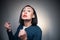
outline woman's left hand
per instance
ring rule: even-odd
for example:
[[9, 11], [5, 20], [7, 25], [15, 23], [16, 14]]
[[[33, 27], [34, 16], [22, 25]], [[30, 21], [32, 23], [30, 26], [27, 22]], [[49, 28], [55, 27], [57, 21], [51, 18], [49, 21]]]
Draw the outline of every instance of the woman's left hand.
[[26, 31], [22, 29], [22, 31], [21, 29], [18, 35], [18, 37], [22, 40], [27, 40], [27, 36]]

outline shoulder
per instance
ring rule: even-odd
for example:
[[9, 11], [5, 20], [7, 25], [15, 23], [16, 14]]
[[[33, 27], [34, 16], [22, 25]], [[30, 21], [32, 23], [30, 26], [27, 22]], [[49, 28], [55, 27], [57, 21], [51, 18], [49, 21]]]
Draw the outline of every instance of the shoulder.
[[19, 25], [18, 28], [18, 29], [22, 29], [23, 27], [23, 25]]
[[37, 25], [36, 26], [32, 26], [32, 29], [36, 32], [42, 32], [41, 28]]
[[20, 24], [17, 29], [17, 31], [23, 28], [22, 24], [21, 26]]
[[32, 26], [33, 29], [41, 29], [37, 24], [36, 26]]

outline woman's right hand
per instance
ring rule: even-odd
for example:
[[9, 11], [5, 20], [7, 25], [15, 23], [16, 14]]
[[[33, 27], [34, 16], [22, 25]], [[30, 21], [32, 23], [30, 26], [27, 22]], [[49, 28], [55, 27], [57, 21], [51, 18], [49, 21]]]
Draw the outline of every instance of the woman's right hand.
[[9, 22], [5, 22], [4, 27], [7, 29], [5, 30], [11, 31], [11, 23]]

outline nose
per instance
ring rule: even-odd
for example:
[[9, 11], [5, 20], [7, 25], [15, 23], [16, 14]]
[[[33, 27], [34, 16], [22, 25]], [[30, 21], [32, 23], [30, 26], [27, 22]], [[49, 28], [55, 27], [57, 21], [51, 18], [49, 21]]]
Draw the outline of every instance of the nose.
[[27, 14], [27, 12], [24, 12], [24, 14]]

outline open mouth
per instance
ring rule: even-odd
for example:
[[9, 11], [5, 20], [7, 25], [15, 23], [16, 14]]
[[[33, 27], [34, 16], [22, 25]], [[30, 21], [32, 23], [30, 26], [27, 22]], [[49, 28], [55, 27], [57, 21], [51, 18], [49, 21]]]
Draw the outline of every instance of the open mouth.
[[27, 17], [27, 15], [23, 15], [23, 17]]

